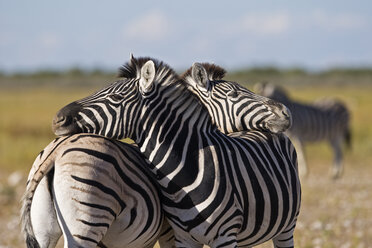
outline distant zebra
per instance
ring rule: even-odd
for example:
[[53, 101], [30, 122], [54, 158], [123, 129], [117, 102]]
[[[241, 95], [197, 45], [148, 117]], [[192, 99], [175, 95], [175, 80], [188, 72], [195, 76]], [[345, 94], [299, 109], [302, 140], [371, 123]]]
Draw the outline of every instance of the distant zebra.
[[[152, 164], [148, 168], [154, 175], [161, 189], [163, 209], [175, 232], [176, 247], [202, 247], [202, 243], [214, 247], [249, 247], [273, 239], [275, 247], [293, 247], [293, 233], [300, 207], [300, 185], [297, 173], [297, 163], [295, 150], [291, 142], [285, 135], [254, 131], [237, 133], [227, 136], [221, 133], [213, 123], [219, 126], [218, 119], [212, 119], [205, 105], [207, 98], [214, 102], [214, 90], [219, 88], [218, 84], [204, 79], [211, 78], [200, 66], [192, 68], [195, 84], [181, 80], [170, 67], [161, 62], [147, 58], [132, 59], [121, 69], [121, 75], [124, 79], [116, 82], [93, 95], [70, 104], [59, 111], [54, 120], [54, 130], [57, 135], [65, 135], [78, 132], [98, 133], [113, 138], [131, 137], [135, 141], [144, 155]], [[234, 96], [240, 92], [233, 89], [230, 93]], [[194, 93], [187, 89], [191, 87]], [[228, 109], [220, 108], [223, 112]]]
[[120, 247], [124, 248], [152, 247], [158, 238], [161, 247], [174, 247], [173, 232], [167, 222], [163, 222], [163, 216], [157, 190], [152, 180], [140, 169], [146, 162], [135, 146], [93, 135], [85, 134], [60, 138], [53, 141], [42, 151], [35, 161], [29, 175], [26, 193], [23, 200], [22, 217], [23, 231], [26, 235], [27, 247], [54, 247], [62, 234], [64, 235], [64, 247]]
[[351, 142], [350, 119], [350, 115], [349, 111], [344, 104], [333, 99], [320, 99], [311, 104], [306, 104], [295, 101], [289, 98], [287, 94], [283, 88], [269, 84], [256, 84], [257, 93], [283, 103], [290, 109], [293, 119], [293, 126], [288, 130], [288, 134], [294, 141], [298, 145], [297, 149], [299, 158], [300, 172], [305, 175], [307, 174], [307, 168], [304, 150], [304, 144], [308, 142], [313, 142], [326, 141], [330, 143], [334, 153], [334, 160], [332, 172], [333, 179], [341, 176], [343, 171], [343, 165], [342, 161], [343, 157], [342, 150], [342, 145], [344, 141], [350, 148]]

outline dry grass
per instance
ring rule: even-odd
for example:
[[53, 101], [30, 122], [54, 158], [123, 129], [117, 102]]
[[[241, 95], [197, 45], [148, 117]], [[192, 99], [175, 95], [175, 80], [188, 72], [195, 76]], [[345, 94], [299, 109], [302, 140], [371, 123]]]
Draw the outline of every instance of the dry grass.
[[[340, 180], [332, 181], [328, 174], [332, 159], [332, 155], [328, 146], [324, 144], [307, 147], [310, 175], [302, 181], [303, 191], [303, 198], [301, 211], [295, 235], [296, 247], [369, 247], [372, 242], [372, 162], [372, 130], [370, 109], [372, 108], [372, 101], [370, 97], [372, 87], [366, 87], [359, 89], [352, 85], [341, 87], [294, 87], [291, 94], [301, 99], [312, 99], [323, 96], [334, 95], [347, 102], [353, 112], [353, 150], [346, 153], [345, 168], [345, 174]], [[20, 198], [23, 192], [27, 173], [38, 152], [46, 146], [54, 137], [51, 131], [50, 125], [53, 115], [60, 107], [73, 100], [86, 95], [95, 89], [89, 89], [69, 90], [36, 88], [19, 92], [13, 89], [8, 89], [0, 92], [0, 109], [1, 115], [0, 132], [0, 247], [25, 247], [19, 226], [19, 221]], [[271, 247], [271, 244], [266, 244], [262, 247]]]

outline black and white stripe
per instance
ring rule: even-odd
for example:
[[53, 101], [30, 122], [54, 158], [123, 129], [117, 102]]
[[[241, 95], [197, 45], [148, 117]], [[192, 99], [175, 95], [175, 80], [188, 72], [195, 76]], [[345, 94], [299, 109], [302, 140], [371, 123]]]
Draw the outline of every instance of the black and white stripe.
[[332, 148], [334, 155], [334, 161], [332, 171], [332, 175], [335, 179], [342, 175], [343, 169], [342, 158], [343, 160], [342, 146], [344, 142], [349, 146], [351, 141], [350, 120], [350, 114], [347, 108], [342, 102], [328, 98], [319, 99], [311, 104], [306, 104], [290, 99], [285, 90], [281, 87], [270, 84], [259, 84], [255, 86], [259, 94], [281, 102], [289, 108], [292, 114], [293, 120], [293, 126], [288, 130], [288, 134], [298, 146], [297, 149], [299, 158], [300, 172], [306, 175], [307, 173], [307, 167], [303, 147], [307, 142], [313, 142], [328, 141]]
[[153, 181], [141, 169], [146, 163], [137, 147], [99, 136], [87, 134], [76, 135], [57, 139], [50, 143], [40, 154], [35, 161], [29, 175], [25, 196], [23, 200], [22, 217], [23, 230], [26, 236], [27, 247], [54, 247], [62, 234], [64, 238], [64, 247], [152, 247], [158, 239], [162, 247], [174, 247], [173, 231], [165, 220], [162, 212], [157, 189]]
[[[179, 79], [172, 69], [161, 62], [147, 58], [133, 59], [122, 68], [121, 75], [125, 78], [91, 97], [70, 104], [57, 113], [54, 123], [55, 134], [67, 134], [87, 131], [106, 135], [112, 138], [130, 137], [135, 141], [146, 158], [152, 163], [148, 168], [154, 175], [161, 189], [163, 208], [169, 221], [175, 232], [177, 247], [201, 247], [203, 243], [213, 247], [250, 247], [273, 238], [276, 247], [293, 247], [293, 233], [300, 207], [300, 184], [298, 179], [296, 154], [291, 142], [285, 135], [254, 131], [238, 133], [228, 136], [220, 132], [214, 124], [206, 107], [188, 88], [193, 86]], [[95, 108], [95, 115], [89, 114]]]

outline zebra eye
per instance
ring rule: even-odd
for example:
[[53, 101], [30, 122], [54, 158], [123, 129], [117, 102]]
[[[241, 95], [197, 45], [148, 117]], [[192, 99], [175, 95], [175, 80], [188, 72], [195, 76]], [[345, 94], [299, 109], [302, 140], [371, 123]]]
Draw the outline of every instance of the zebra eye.
[[118, 94], [112, 94], [108, 96], [110, 97], [108, 98], [110, 98], [114, 101], [120, 101], [124, 98], [120, 95]]
[[238, 93], [234, 90], [232, 90], [228, 92], [227, 95], [228, 97], [233, 98], [237, 98], [238, 97]]

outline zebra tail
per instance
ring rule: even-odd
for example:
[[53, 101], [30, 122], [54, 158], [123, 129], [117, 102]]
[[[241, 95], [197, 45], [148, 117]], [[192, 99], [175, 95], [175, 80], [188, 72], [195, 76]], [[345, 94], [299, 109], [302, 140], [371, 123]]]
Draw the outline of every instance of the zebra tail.
[[31, 221], [31, 206], [33, 197], [33, 193], [28, 190], [24, 195], [22, 199], [21, 217], [22, 231], [24, 234], [26, 242], [27, 248], [40, 248], [38, 241], [36, 239]]
[[35, 237], [36, 236], [32, 236], [28, 234], [25, 235], [27, 235], [26, 240], [26, 242], [27, 248], [40, 248], [40, 247]]
[[28, 248], [39, 248], [40, 246], [36, 239], [33, 228], [31, 220], [31, 206], [35, 191], [38, 185], [44, 176], [53, 168], [54, 164], [54, 156], [52, 156], [58, 145], [62, 143], [66, 139], [58, 139], [58, 138], [50, 143], [39, 155], [36, 159], [31, 169], [27, 182], [26, 190], [22, 198], [21, 219], [22, 232], [23, 232], [25, 237], [26, 243]]

